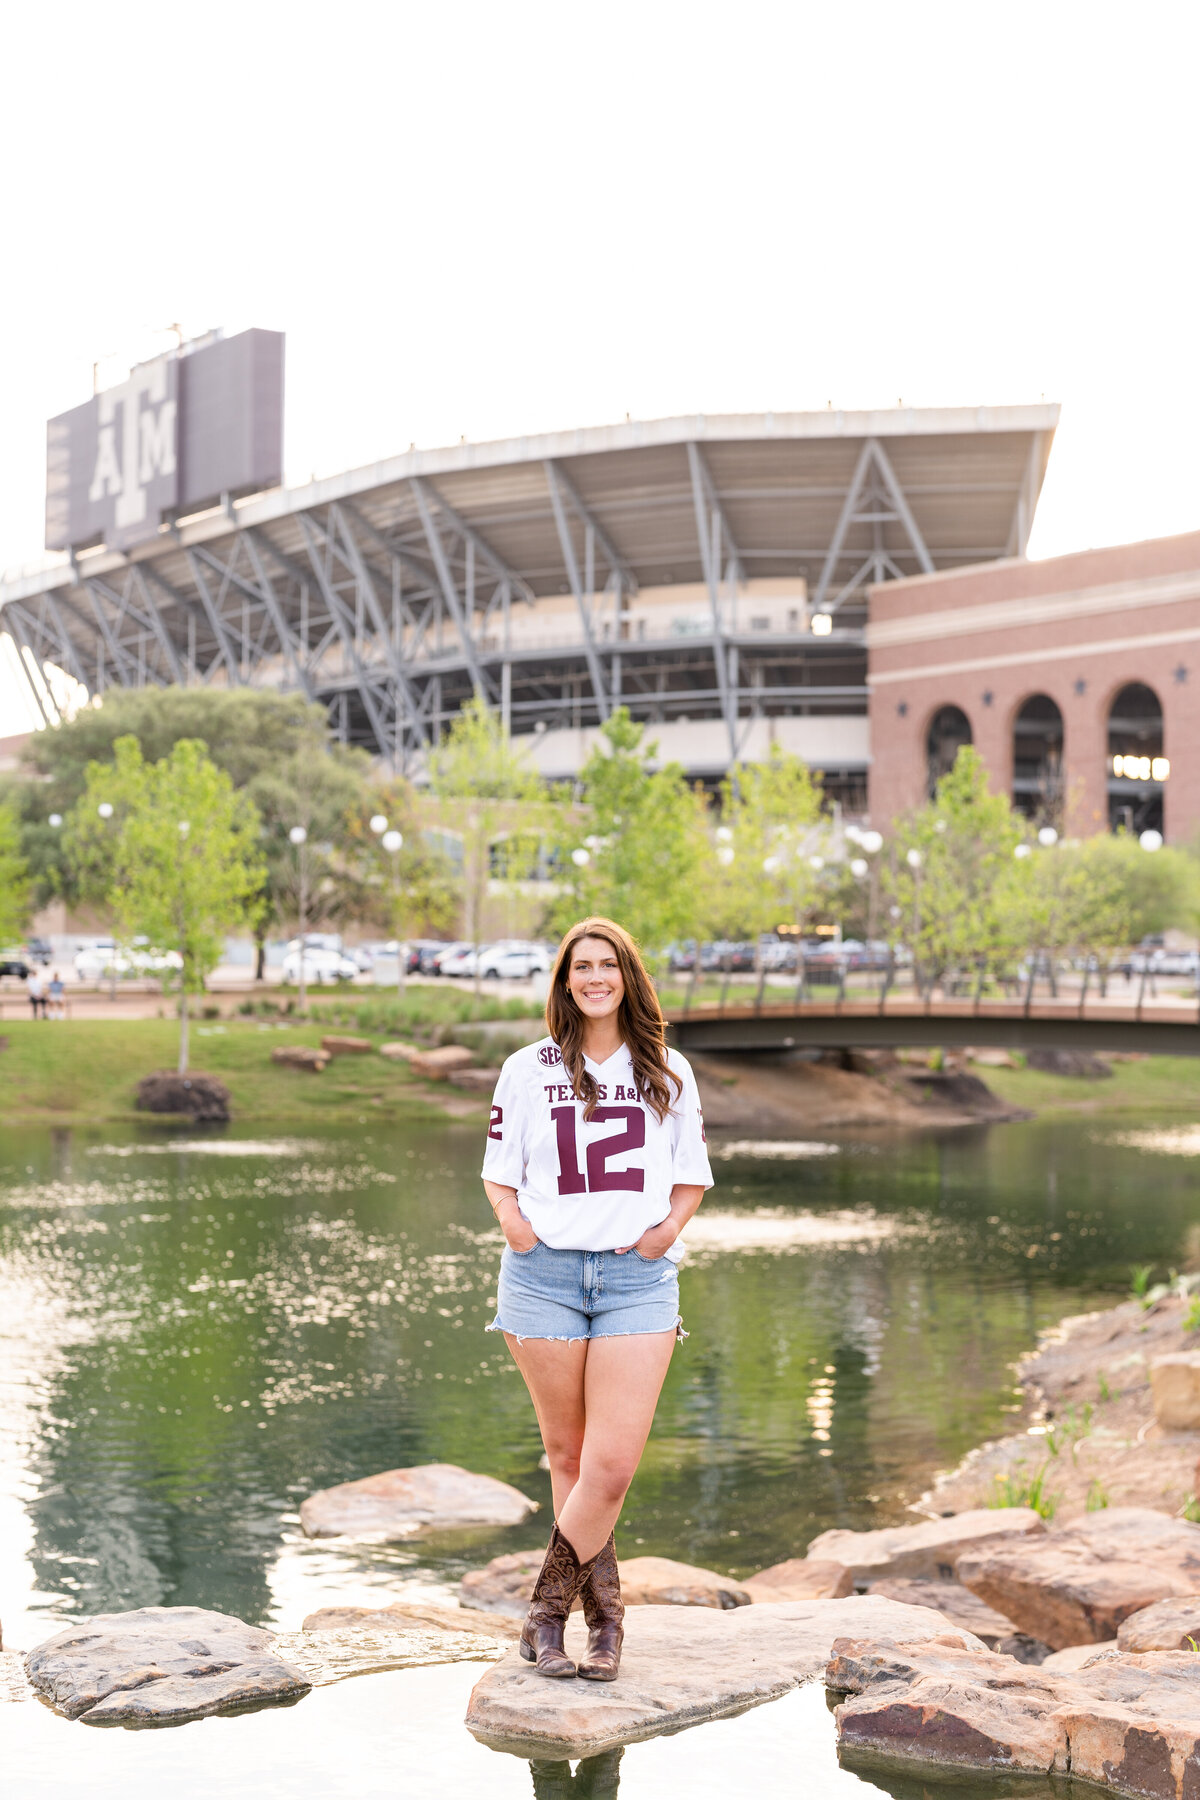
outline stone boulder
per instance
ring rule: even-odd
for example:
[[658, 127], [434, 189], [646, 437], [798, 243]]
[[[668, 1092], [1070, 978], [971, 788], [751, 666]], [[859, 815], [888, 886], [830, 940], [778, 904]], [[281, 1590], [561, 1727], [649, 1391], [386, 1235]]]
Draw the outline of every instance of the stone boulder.
[[1074, 1645], [1060, 1651], [1054, 1652], [1042, 1659], [1039, 1667], [1050, 1672], [1074, 1672], [1084, 1667], [1097, 1658], [1119, 1650], [1116, 1640], [1098, 1644]]
[[139, 1082], [135, 1102], [137, 1109], [159, 1114], [186, 1116], [201, 1123], [224, 1123], [230, 1120], [230, 1090], [215, 1077], [199, 1073], [187, 1075], [164, 1071], [149, 1075]]
[[1117, 1630], [1117, 1646], [1122, 1652], [1133, 1653], [1180, 1650], [1189, 1651], [1200, 1645], [1200, 1593], [1177, 1598], [1164, 1599], [1126, 1618]]
[[742, 1585], [754, 1603], [774, 1603], [807, 1599], [843, 1598], [853, 1592], [853, 1579], [849, 1571], [841, 1564], [805, 1558], [794, 1558], [769, 1567], [746, 1579]]
[[471, 1608], [412, 1603], [402, 1601], [385, 1608], [329, 1607], [320, 1609], [304, 1618], [302, 1630], [306, 1633], [362, 1627], [382, 1631], [413, 1627], [487, 1637], [498, 1643], [512, 1643], [520, 1636], [521, 1620], [498, 1612], [486, 1612]]
[[430, 1080], [446, 1081], [452, 1071], [470, 1067], [476, 1060], [473, 1052], [464, 1046], [447, 1045], [420, 1052], [408, 1060], [413, 1073]]
[[384, 1058], [394, 1061], [409, 1062], [420, 1053], [418, 1045], [402, 1041], [391, 1041], [380, 1046], [380, 1053]]
[[1196, 1747], [1200, 1731], [1200, 1656], [1177, 1653], [1104, 1656], [1073, 1672], [1024, 1667], [988, 1651], [964, 1652], [944, 1641], [919, 1644], [852, 1639], [837, 1645], [825, 1677], [830, 1687], [852, 1696], [836, 1709], [839, 1755], [850, 1768], [969, 1769], [996, 1775], [1072, 1776], [1110, 1792], [1150, 1800], [1191, 1800], [1200, 1768]]
[[436, 1463], [389, 1471], [317, 1492], [302, 1503], [299, 1515], [304, 1533], [311, 1538], [347, 1537], [380, 1542], [401, 1541], [423, 1533], [476, 1527], [517, 1525], [537, 1509], [537, 1503], [504, 1482], [448, 1464]]
[[38, 1695], [66, 1717], [99, 1724], [171, 1724], [220, 1712], [298, 1699], [311, 1689], [310, 1679], [274, 1651], [271, 1633], [227, 1615], [195, 1607], [149, 1607], [123, 1613], [102, 1615], [60, 1633], [35, 1648], [25, 1659], [26, 1674]]
[[861, 1531], [834, 1529], [822, 1533], [808, 1545], [807, 1560], [840, 1563], [849, 1570], [856, 1587], [866, 1588], [872, 1581], [895, 1577], [946, 1580], [954, 1578], [958, 1560], [964, 1553], [1002, 1542], [1042, 1536], [1046, 1528], [1041, 1517], [1029, 1508], [981, 1508], [918, 1524]]
[[[627, 1606], [656, 1605], [693, 1606], [726, 1609], [749, 1605], [752, 1597], [746, 1585], [713, 1571], [664, 1558], [649, 1556], [622, 1560], [618, 1563], [623, 1597]], [[463, 1577], [458, 1591], [465, 1608], [478, 1608], [523, 1620], [532, 1596], [534, 1583], [544, 1560], [543, 1548], [502, 1555]]]
[[1154, 1415], [1158, 1425], [1167, 1430], [1200, 1430], [1200, 1351], [1189, 1350], [1163, 1354], [1155, 1357], [1150, 1364], [1150, 1377]]
[[1033, 1541], [994, 1545], [959, 1557], [958, 1578], [985, 1601], [1014, 1621], [1018, 1629], [1058, 1650], [1076, 1644], [1113, 1640], [1123, 1620], [1162, 1599], [1187, 1596], [1200, 1589], [1200, 1526], [1144, 1508], [1113, 1508], [1086, 1516]]
[[[956, 1626], [971, 1632], [989, 1649], [998, 1649], [1014, 1636], [1013, 1623], [989, 1606], [960, 1582], [897, 1578], [872, 1583], [867, 1591], [901, 1603], [932, 1608]], [[1005, 1654], [1012, 1654], [1012, 1650], [1007, 1648]]]
[[324, 1070], [330, 1060], [329, 1053], [311, 1046], [297, 1045], [276, 1046], [271, 1052], [271, 1062], [285, 1066], [306, 1069], [318, 1073]]
[[[481, 1742], [525, 1757], [562, 1759], [591, 1756], [619, 1745], [733, 1714], [777, 1697], [818, 1674], [828, 1660], [835, 1639], [860, 1630], [919, 1643], [942, 1634], [964, 1651], [984, 1649], [969, 1633], [955, 1632], [938, 1614], [868, 1595], [844, 1599], [756, 1605], [725, 1611], [707, 1607], [633, 1607], [626, 1613], [621, 1678], [611, 1685], [574, 1679], [547, 1681], [512, 1651], [483, 1676], [471, 1693], [466, 1726]], [[568, 1653], [578, 1658], [587, 1642], [583, 1620], [573, 1617], [565, 1634]]]
[[495, 1088], [499, 1072], [493, 1068], [480, 1068], [468, 1066], [451, 1070], [448, 1077], [450, 1084], [467, 1091], [491, 1094]]
[[321, 1049], [333, 1058], [343, 1055], [371, 1053], [372, 1045], [367, 1038], [330, 1034], [321, 1037]]

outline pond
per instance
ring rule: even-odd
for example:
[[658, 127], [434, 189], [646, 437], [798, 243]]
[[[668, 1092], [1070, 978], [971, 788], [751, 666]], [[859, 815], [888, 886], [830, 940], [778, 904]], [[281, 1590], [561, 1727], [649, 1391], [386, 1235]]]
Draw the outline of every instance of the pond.
[[[10, 1130], [0, 1134], [0, 1617], [5, 1645], [26, 1648], [77, 1616], [150, 1604], [197, 1604], [290, 1629], [322, 1604], [384, 1604], [402, 1594], [439, 1598], [489, 1556], [544, 1541], [549, 1489], [530, 1405], [499, 1335], [490, 1335], [499, 1247], [478, 1185], [479, 1131], [463, 1126], [378, 1127], [306, 1137], [174, 1139], [145, 1132]], [[681, 1278], [687, 1341], [677, 1351], [649, 1449], [617, 1531], [622, 1554], [663, 1554], [740, 1575], [797, 1553], [823, 1528], [889, 1523], [968, 1447], [1003, 1430], [1015, 1400], [1011, 1365], [1044, 1326], [1125, 1292], [1133, 1262], [1183, 1266], [1197, 1257], [1196, 1173], [1188, 1135], [1156, 1137], [1152, 1121], [1090, 1118], [900, 1139], [839, 1138], [792, 1146], [715, 1145], [718, 1182]], [[71, 1792], [86, 1742], [89, 1793], [149, 1794], [314, 1792], [341, 1794], [445, 1793], [531, 1793], [530, 1766], [477, 1747], [460, 1725], [476, 1666], [366, 1677], [315, 1693], [297, 1708], [156, 1733], [87, 1733], [32, 1706], [0, 1706], [0, 1756], [22, 1796]], [[367, 1549], [304, 1541], [296, 1513], [306, 1493], [385, 1468], [429, 1460], [451, 1461], [507, 1479], [542, 1503], [542, 1513], [522, 1528]], [[819, 1688], [732, 1721], [629, 1749], [619, 1774], [623, 1795], [676, 1778], [697, 1795], [726, 1793], [753, 1772], [758, 1793], [792, 1792], [799, 1745], [819, 1737], [830, 1772], [824, 1791], [879, 1791], [836, 1768]], [[612, 1771], [539, 1772], [539, 1792], [614, 1792]]]

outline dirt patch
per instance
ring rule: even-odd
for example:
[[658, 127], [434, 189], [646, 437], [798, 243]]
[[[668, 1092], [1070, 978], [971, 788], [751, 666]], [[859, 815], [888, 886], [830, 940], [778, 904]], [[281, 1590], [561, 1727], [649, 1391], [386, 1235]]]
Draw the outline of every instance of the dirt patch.
[[707, 1126], [717, 1131], [737, 1130], [740, 1135], [785, 1136], [809, 1129], [821, 1131], [852, 1126], [949, 1126], [988, 1120], [1012, 1120], [1030, 1115], [999, 1100], [976, 1076], [880, 1064], [872, 1074], [858, 1068], [835, 1066], [840, 1056], [811, 1061], [792, 1053], [735, 1057], [693, 1053], [690, 1058], [697, 1078]]

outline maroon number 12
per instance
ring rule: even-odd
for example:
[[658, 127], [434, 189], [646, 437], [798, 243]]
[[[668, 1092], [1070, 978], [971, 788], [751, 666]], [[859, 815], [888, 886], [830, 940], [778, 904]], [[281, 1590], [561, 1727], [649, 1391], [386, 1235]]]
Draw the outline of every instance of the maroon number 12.
[[551, 1116], [555, 1123], [559, 1164], [558, 1190], [560, 1195], [617, 1191], [642, 1192], [644, 1187], [644, 1170], [610, 1171], [606, 1166], [608, 1158], [642, 1149], [645, 1144], [645, 1112], [640, 1106], [597, 1107], [592, 1116], [595, 1122], [624, 1121], [625, 1129], [613, 1136], [589, 1143], [586, 1152], [586, 1177], [580, 1168], [576, 1135], [576, 1110], [572, 1105], [552, 1109]]

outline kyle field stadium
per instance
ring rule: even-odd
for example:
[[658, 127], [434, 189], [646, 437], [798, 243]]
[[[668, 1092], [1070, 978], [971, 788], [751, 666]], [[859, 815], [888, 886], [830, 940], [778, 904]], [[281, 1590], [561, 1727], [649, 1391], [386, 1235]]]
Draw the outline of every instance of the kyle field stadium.
[[686, 417], [409, 453], [300, 488], [281, 487], [283, 337], [258, 331], [181, 346], [48, 426], [47, 562], [0, 582], [0, 627], [12, 634], [34, 704], [52, 726], [51, 664], [96, 693], [152, 683], [262, 686], [303, 692], [326, 707], [335, 733], [420, 781], [428, 751], [472, 692], [484, 695], [549, 780], [575, 776], [609, 712], [623, 704], [692, 777], [710, 782], [777, 743], [821, 771], [828, 796], [877, 825], [921, 799], [964, 741], [979, 744], [993, 777], [1030, 814], [1188, 835], [1200, 822], [1200, 730], [1188, 687], [1200, 635], [1200, 535], [1031, 563], [1024, 555], [1059, 415], [1055, 405]]

